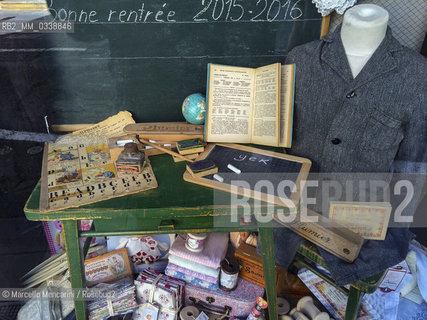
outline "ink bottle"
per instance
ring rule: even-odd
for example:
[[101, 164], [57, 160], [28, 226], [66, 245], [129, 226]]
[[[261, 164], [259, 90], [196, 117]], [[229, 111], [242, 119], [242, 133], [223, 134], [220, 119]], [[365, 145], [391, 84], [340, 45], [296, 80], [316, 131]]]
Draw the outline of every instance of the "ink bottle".
[[136, 174], [141, 172], [143, 167], [145, 163], [145, 155], [144, 151], [138, 149], [137, 144], [133, 142], [124, 144], [124, 150], [120, 153], [116, 162], [115, 161], [117, 171], [123, 173], [127, 173]]

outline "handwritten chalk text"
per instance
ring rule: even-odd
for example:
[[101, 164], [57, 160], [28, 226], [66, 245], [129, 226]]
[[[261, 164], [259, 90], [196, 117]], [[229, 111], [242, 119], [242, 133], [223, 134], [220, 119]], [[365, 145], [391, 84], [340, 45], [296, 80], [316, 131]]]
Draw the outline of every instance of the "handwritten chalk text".
[[304, 20], [304, 12], [300, 7], [301, 0], [250, 0], [246, 1], [240, 0], [197, 0], [193, 1], [193, 12], [186, 10], [180, 14], [179, 10], [183, 10], [182, 6], [178, 6], [179, 2], [172, 0], [171, 3], [166, 2], [160, 3], [148, 0], [135, 5], [133, 8], [120, 8], [120, 2], [114, 5], [113, 9], [105, 6], [99, 7], [92, 3], [85, 8], [61, 8], [57, 7], [54, 0], [49, 0], [48, 3], [49, 10], [54, 21], [84, 23], [88, 24], [103, 23], [198, 23], [221, 22], [274, 22], [300, 20]]

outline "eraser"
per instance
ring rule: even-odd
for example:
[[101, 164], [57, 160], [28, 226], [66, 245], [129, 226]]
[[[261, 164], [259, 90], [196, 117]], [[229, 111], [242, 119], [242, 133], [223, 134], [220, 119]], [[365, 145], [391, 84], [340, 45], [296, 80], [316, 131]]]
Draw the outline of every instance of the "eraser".
[[211, 174], [214, 174], [218, 172], [218, 168], [212, 160], [202, 160], [191, 163], [187, 163], [187, 169], [193, 177], [199, 177]]
[[[197, 158], [199, 155], [199, 153], [195, 153], [193, 154], [186, 154], [188, 155], [184, 156], [190, 160], [193, 160]], [[181, 162], [185, 161], [185, 160], [176, 156], [172, 156], [174, 162]], [[178, 152], [177, 148], [171, 148], [172, 151], [176, 153], [178, 153]]]
[[183, 155], [197, 153], [203, 152], [204, 148], [202, 142], [199, 138], [195, 138], [197, 139], [190, 139], [179, 141], [176, 144], [178, 152]]

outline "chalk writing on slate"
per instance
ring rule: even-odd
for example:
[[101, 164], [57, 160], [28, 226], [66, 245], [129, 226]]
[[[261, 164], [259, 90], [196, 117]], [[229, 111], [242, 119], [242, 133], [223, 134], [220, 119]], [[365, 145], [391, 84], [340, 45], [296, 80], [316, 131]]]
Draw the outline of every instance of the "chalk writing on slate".
[[[285, 159], [226, 147], [218, 145], [216, 145], [205, 159], [212, 160], [218, 166], [218, 174], [224, 178], [224, 183], [234, 185], [233, 181], [238, 181], [242, 180], [248, 183], [252, 189], [259, 180], [267, 180], [274, 186], [275, 192], [274, 196], [278, 196], [278, 186], [281, 181], [288, 180], [296, 183], [297, 179], [302, 167], [302, 163], [292, 161]], [[241, 174], [238, 174], [226, 167], [229, 163], [241, 170]], [[208, 175], [203, 178], [214, 180], [213, 175]], [[289, 187], [286, 191], [286, 196], [291, 197]]]

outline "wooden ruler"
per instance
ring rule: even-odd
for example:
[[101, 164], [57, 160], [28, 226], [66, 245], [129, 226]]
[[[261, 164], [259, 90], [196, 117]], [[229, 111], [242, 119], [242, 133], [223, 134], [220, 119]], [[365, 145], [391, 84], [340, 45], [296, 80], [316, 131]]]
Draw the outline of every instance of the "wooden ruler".
[[343, 260], [349, 262], [353, 262], [358, 256], [363, 243], [363, 238], [359, 235], [347, 228], [313, 211], [308, 210], [308, 216], [317, 219], [317, 222], [305, 222], [298, 213], [293, 222], [285, 223], [276, 218], [274, 220], [282, 225], [291, 229], [296, 233]]
[[155, 140], [178, 141], [188, 139], [199, 138], [203, 140], [204, 136], [204, 125], [195, 125], [184, 122], [161, 122], [157, 123], [142, 123], [130, 124], [125, 127], [123, 132], [130, 134], [137, 134], [144, 138], [149, 139]]

